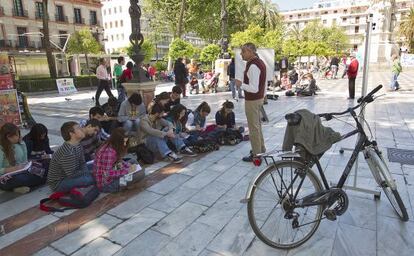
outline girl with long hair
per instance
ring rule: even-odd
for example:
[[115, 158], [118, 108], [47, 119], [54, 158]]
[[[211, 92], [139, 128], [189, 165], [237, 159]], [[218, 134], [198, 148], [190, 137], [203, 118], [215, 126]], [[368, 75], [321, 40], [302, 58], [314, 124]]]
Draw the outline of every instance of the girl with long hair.
[[25, 143], [27, 148], [27, 155], [29, 159], [45, 159], [50, 158], [50, 154], [54, 154], [50, 147], [48, 135], [48, 130], [45, 125], [40, 123], [36, 123], [31, 129], [27, 135], [22, 138]]
[[118, 192], [120, 189], [119, 178], [129, 173], [130, 169], [135, 167], [130, 164], [122, 159], [127, 153], [127, 147], [128, 137], [125, 130], [119, 127], [114, 129], [109, 139], [100, 147], [96, 153], [94, 161], [93, 170], [93, 175], [96, 181], [96, 184], [99, 190], [106, 193]]
[[16, 174], [11, 174], [23, 168], [28, 161], [27, 149], [25, 143], [21, 140], [20, 129], [15, 125], [11, 123], [5, 123], [0, 129], [0, 189], [8, 191], [14, 190], [16, 192], [24, 193], [29, 192], [31, 188], [45, 183], [45, 178], [29, 173], [31, 172], [26, 171]]

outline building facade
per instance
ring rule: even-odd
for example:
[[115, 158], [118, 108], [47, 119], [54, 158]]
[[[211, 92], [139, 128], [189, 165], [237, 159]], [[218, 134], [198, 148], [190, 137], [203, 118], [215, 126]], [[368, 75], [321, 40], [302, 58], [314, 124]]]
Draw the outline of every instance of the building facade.
[[[15, 51], [42, 51], [42, 36], [43, 26], [42, 22], [43, 12], [41, 0], [0, 0], [0, 50]], [[101, 41], [103, 38], [100, 34], [103, 30], [101, 9], [102, 5], [100, 0], [50, 0], [48, 3], [50, 39], [62, 49], [66, 41], [68, 34], [72, 34], [76, 31], [85, 28], [89, 28], [96, 38]], [[57, 47], [54, 50], [59, 51]]]
[[[102, 0], [101, 2], [103, 5], [102, 9], [105, 44], [105, 51], [107, 54], [120, 53], [124, 51], [124, 49], [130, 45], [129, 37], [131, 34], [131, 22], [129, 13], [130, 1], [128, 0]], [[162, 59], [167, 55], [169, 46], [173, 38], [172, 33], [155, 33], [152, 28], [152, 21], [157, 18], [150, 15], [152, 14], [145, 13], [144, 7], [142, 8], [141, 25], [141, 32], [145, 39], [151, 38], [151, 41], [155, 42], [156, 53], [153, 59], [157, 60]], [[184, 39], [196, 46], [201, 47], [205, 45], [205, 42], [193, 34], [189, 33], [189, 34], [184, 35]], [[143, 3], [140, 0], [140, 5]]]
[[313, 7], [305, 9], [285, 11], [281, 12], [283, 18], [288, 27], [293, 27], [295, 26], [301, 30], [311, 21], [318, 21], [325, 26], [331, 26], [335, 25], [343, 28], [349, 39], [349, 44], [347, 48], [357, 51], [364, 51], [364, 45], [367, 26], [367, 18], [369, 14], [373, 14], [372, 22], [375, 23], [375, 28], [372, 32], [371, 43], [371, 62], [382, 61], [389, 58], [392, 47], [402, 46], [402, 41], [397, 34], [398, 25], [405, 16], [408, 15], [410, 8], [414, 6], [414, 1], [410, 0], [395, 0], [394, 6], [390, 3], [394, 1], [344, 0], [322, 0], [315, 3]]

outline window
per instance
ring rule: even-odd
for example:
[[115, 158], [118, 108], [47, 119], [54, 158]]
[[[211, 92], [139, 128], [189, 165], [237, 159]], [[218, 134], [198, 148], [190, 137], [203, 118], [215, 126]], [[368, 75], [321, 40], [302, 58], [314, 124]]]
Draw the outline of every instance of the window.
[[104, 15], [106, 15], [106, 9], [104, 9], [103, 12]]
[[114, 14], [118, 13], [117, 12], [117, 10], [115, 6], [114, 8]]
[[323, 24], [327, 24], [327, 20], [323, 20]]
[[118, 26], [118, 21], [115, 21], [115, 28], [119, 27]]
[[82, 22], [81, 9], [77, 8], [74, 8], [74, 23], [78, 24], [82, 24]]
[[14, 0], [13, 3], [13, 15], [16, 16], [22, 16], [22, 17], [26, 16], [24, 12], [23, 7], [22, 0]]
[[67, 39], [67, 35], [64, 34], [67, 34], [67, 31], [65, 31], [59, 30], [59, 35], [60, 35], [59, 39], [60, 43], [60, 46], [63, 48], [65, 44]]
[[43, 3], [41, 2], [35, 2], [35, 18], [38, 19], [42, 19], [43, 15]]
[[55, 17], [57, 22], [58, 21], [64, 22], [65, 20], [63, 6], [57, 5], [56, 4], [56, 10], [55, 8], [56, 15]]
[[121, 40], [124, 40], [124, 34], [121, 34]]
[[359, 33], [359, 26], [355, 26], [355, 34], [358, 33]]
[[328, 11], [324, 11], [323, 15], [324, 14], [328, 14]]
[[298, 17], [301, 17], [303, 15], [299, 14], [298, 13]]
[[104, 24], [104, 28], [107, 29], [108, 27], [106, 21]]
[[96, 11], [90, 11], [90, 25], [97, 25], [98, 23], [97, 19], [97, 15]]
[[18, 47], [21, 48], [27, 48], [28, 46], [28, 39], [26, 35], [27, 31], [26, 27], [17, 27], [18, 41]]
[[358, 24], [359, 22], [359, 17], [356, 17], [355, 19], [355, 23]]
[[332, 24], [335, 25], [336, 25], [336, 19], [333, 19]]
[[119, 34], [117, 34], [116, 37], [117, 41], [119, 41]]
[[122, 6], [119, 6], [119, 12], [122, 13]]
[[343, 13], [346, 14], [347, 13], [347, 9], [344, 9]]
[[123, 27], [123, 20], [120, 20], [120, 27]]
[[111, 41], [114, 41], [114, 35], [111, 35]]
[[339, 12], [336, 10], [334, 10], [335, 15], [337, 13]]
[[346, 22], [347, 20], [347, 18], [342, 18], [342, 22]]
[[108, 9], [108, 14], [111, 15], [111, 9]]
[[112, 22], [108, 23], [110, 24], [110, 28], [112, 28]]

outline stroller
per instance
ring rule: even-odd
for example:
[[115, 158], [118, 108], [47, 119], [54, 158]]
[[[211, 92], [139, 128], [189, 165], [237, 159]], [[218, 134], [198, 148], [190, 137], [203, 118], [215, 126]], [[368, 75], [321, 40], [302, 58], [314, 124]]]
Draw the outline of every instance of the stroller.
[[211, 90], [212, 93], [217, 93], [217, 89], [219, 80], [220, 73], [217, 73], [213, 75], [211, 74], [213, 73], [209, 72], [204, 75], [204, 78], [201, 84], [203, 88], [203, 93], [209, 92]]

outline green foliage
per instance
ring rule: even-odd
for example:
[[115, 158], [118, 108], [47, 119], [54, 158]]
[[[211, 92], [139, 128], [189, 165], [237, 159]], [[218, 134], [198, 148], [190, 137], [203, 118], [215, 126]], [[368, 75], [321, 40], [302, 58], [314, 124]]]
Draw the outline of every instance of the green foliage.
[[180, 57], [191, 58], [193, 57], [196, 52], [196, 50], [194, 46], [190, 43], [181, 39], [177, 38], [170, 44], [169, 52], [169, 56], [174, 60]]
[[[145, 40], [141, 46], [141, 50], [143, 54], [144, 52], [145, 57], [143, 62], [150, 62], [154, 56], [156, 52], [156, 50], [155, 46], [151, 41], [147, 40]], [[133, 54], [133, 46], [130, 44], [129, 46], [125, 48], [125, 51], [130, 58], [133, 58], [131, 57]]]
[[90, 31], [90, 30], [85, 28], [85, 29], [80, 30], [75, 32], [70, 38], [68, 44], [68, 53], [71, 54], [97, 54], [101, 52], [101, 46], [97, 41]]
[[164, 61], [156, 61], [154, 65], [157, 71], [163, 71], [167, 70], [167, 63]]
[[200, 56], [200, 60], [203, 62], [212, 62], [216, 60], [219, 56], [221, 52], [221, 47], [215, 44], [211, 44], [206, 46], [202, 49]]
[[399, 34], [404, 37], [404, 39], [405, 43], [409, 46], [411, 54], [412, 53], [414, 52], [414, 8], [410, 8], [410, 11], [408, 15], [404, 18], [400, 24], [399, 30]]

